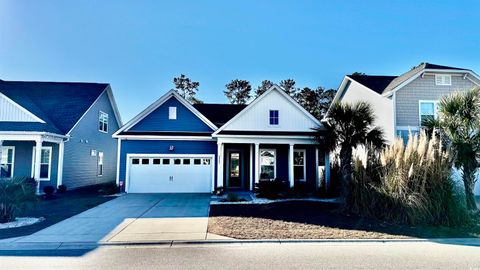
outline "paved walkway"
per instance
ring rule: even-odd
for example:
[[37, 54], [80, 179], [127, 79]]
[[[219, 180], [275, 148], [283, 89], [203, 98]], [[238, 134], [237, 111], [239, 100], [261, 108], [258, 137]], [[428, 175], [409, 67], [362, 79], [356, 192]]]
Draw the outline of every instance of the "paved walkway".
[[80, 243], [84, 242], [99, 243], [155, 242], [169, 240], [181, 240], [194, 241], [207, 239], [207, 231], [210, 195], [206, 194], [127, 194], [79, 214], [28, 236], [2, 240], [3, 243]]

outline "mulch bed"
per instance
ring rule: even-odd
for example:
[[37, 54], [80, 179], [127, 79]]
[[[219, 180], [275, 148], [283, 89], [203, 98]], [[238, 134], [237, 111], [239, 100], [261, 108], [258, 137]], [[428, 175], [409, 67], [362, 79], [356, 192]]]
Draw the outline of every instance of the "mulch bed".
[[35, 208], [24, 214], [21, 216], [30, 217], [45, 217], [44, 221], [33, 225], [15, 228], [5, 229], [0, 230], [0, 239], [23, 236], [29, 235], [68, 218], [94, 207], [115, 198], [110, 196], [103, 196], [98, 193], [98, 187], [92, 187], [67, 192], [63, 194], [55, 194], [55, 198], [47, 200], [41, 198]]
[[238, 239], [362, 239], [370, 239], [407, 238], [415, 237], [424, 238], [455, 237], [480, 237], [480, 232], [477, 228], [473, 233], [471, 229], [461, 228], [429, 227], [413, 227], [392, 225], [365, 218], [345, 214], [338, 210], [338, 205], [329, 203], [293, 201], [265, 204], [235, 205], [211, 205], [208, 232]]

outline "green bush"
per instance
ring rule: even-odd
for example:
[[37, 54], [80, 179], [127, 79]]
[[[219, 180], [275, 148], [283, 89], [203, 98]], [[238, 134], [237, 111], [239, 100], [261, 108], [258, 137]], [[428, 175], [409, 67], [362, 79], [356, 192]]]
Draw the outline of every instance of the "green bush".
[[36, 182], [31, 178], [20, 178], [10, 178], [0, 179], [0, 223], [3, 223], [12, 221], [21, 214], [25, 211], [32, 208], [37, 201], [36, 190]]
[[257, 195], [257, 197], [261, 197], [271, 199], [276, 199], [280, 197], [284, 197], [289, 190], [288, 182], [284, 181], [280, 179], [277, 179], [273, 180], [260, 180], [256, 185], [256, 187], [255, 191]]
[[228, 193], [226, 197], [226, 201], [231, 202], [235, 202], [239, 201], [239, 198], [238, 194], [234, 193]]
[[402, 139], [398, 139], [391, 145], [385, 148], [381, 153], [370, 151], [367, 165], [358, 160], [355, 161], [353, 178], [348, 187], [348, 192], [345, 201], [345, 208], [350, 212], [398, 224], [421, 225], [432, 225], [455, 226], [469, 224], [471, 220], [465, 207], [454, 188], [454, 183], [451, 176], [452, 161], [447, 151], [442, 148], [442, 144], [435, 135], [430, 140], [423, 132], [418, 136], [410, 135], [406, 146]]
[[67, 186], [65, 185], [59, 185], [57, 188], [57, 193], [65, 193], [67, 190]]
[[99, 190], [99, 194], [100, 193], [104, 195], [111, 195], [116, 194], [120, 192], [120, 190], [116, 183], [117, 182], [112, 181], [101, 185]]

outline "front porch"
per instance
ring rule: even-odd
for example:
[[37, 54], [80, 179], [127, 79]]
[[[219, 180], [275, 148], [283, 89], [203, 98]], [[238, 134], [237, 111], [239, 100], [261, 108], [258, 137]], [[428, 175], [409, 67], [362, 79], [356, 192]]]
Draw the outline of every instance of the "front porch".
[[62, 184], [64, 136], [52, 134], [32, 134], [18, 133], [14, 134], [10, 133], [8, 134], [0, 134], [0, 178], [27, 177], [33, 177], [37, 182], [37, 193], [41, 192], [44, 186], [50, 185], [56, 187]]
[[218, 155], [217, 178], [216, 188], [224, 188], [227, 190], [248, 190], [252, 191], [257, 183], [261, 180], [281, 180], [288, 181], [291, 188], [298, 186], [304, 186], [306, 190], [312, 192], [317, 190], [320, 184], [320, 180], [323, 174], [328, 181], [329, 177], [329, 155], [321, 152], [310, 137], [306, 138], [283, 138], [262, 136], [243, 138], [235, 137], [217, 137], [217, 151]]

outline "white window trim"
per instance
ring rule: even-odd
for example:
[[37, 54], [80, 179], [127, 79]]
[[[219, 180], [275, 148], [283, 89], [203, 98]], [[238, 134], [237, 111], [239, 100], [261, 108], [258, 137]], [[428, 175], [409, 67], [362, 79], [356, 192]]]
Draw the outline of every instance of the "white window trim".
[[263, 165], [261, 164], [262, 154], [261, 156], [262, 151], [273, 151], [274, 155], [274, 165], [273, 163], [274, 171], [274, 175], [273, 179], [276, 179], [277, 177], [276, 162], [277, 156], [276, 149], [264, 148], [260, 148], [259, 151], [259, 159], [260, 157], [259, 168], [260, 169], [259, 172], [261, 176], [261, 167], [264, 166], [273, 166], [271, 165]]
[[175, 106], [170, 106], [169, 109], [169, 120], [176, 120], [177, 118], [177, 107]]
[[303, 167], [303, 171], [304, 179], [300, 179], [297, 181], [300, 181], [305, 182], [306, 180], [306, 149], [294, 149], [294, 153], [297, 152], [302, 152], [303, 154], [303, 165], [295, 165], [295, 160], [294, 163], [294, 167], [298, 167], [301, 166]]
[[[101, 177], [103, 176], [104, 168], [104, 152], [102, 151], [98, 151], [97, 158], [97, 177]], [[102, 155], [101, 154], [102, 162], [102, 174], [99, 173], [99, 169], [100, 163], [99, 165], [100, 157], [100, 152]]]
[[[12, 170], [11, 177], [9, 178], [13, 178], [14, 176], [15, 160], [15, 146], [0, 146], [0, 147], [2, 151], [0, 152], [6, 151], [4, 150], [8, 151], [10, 148], [12, 151]], [[1, 160], [1, 155], [0, 158]], [[8, 164], [7, 162], [6, 164]], [[7, 158], [8, 160], [8, 157]]]
[[[452, 76], [448, 74], [435, 74], [435, 85], [442, 86], [451, 86], [452, 84]], [[449, 78], [450, 83], [445, 83], [443, 79], [441, 83], [439, 83], [437, 82], [437, 78], [439, 78], [440, 77], [449, 77], [450, 79]]]
[[[108, 133], [109, 126], [108, 123], [109, 117], [108, 113], [102, 112], [104, 111], [99, 111], [99, 116], [97, 125], [99, 124], [102, 119], [101, 118], [102, 115], [106, 115], [106, 131], [101, 130], [99, 126], [98, 125], [98, 130], [103, 133]], [[103, 121], [102, 123], [104, 123]]]
[[[49, 157], [48, 178], [40, 178], [36, 180], [43, 181], [50, 181], [51, 177], [52, 159], [52, 153], [53, 151], [52, 146], [41, 146], [42, 150], [47, 149], [49, 150]], [[35, 164], [34, 157], [35, 159], [35, 154], [36, 146], [33, 146], [32, 157], [31, 175], [32, 179], [34, 176]]]
[[438, 100], [419, 100], [418, 103], [418, 119], [419, 127], [422, 127], [421, 118], [422, 113], [421, 112], [421, 105], [424, 103], [433, 103], [434, 105], [434, 119], [437, 119], [438, 115]]

